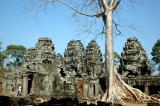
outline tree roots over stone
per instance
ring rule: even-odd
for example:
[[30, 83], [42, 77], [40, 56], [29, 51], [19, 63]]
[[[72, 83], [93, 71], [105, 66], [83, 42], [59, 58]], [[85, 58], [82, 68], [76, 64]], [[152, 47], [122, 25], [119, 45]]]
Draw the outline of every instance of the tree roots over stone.
[[144, 93], [138, 89], [132, 87], [128, 85], [122, 80], [120, 76], [117, 72], [118, 71], [114, 70], [113, 81], [114, 82], [113, 85], [112, 90], [111, 97], [108, 97], [108, 90], [106, 91], [101, 100], [101, 101], [106, 102], [110, 102], [114, 104], [118, 104], [133, 103], [159, 103], [160, 105], [160, 99], [158, 99], [154, 97], [149, 96]]

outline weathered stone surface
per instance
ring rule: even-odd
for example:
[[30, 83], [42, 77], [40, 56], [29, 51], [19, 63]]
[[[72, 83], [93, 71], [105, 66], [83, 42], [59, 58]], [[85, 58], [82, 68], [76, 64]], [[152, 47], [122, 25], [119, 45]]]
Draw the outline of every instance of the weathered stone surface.
[[83, 62], [84, 53], [84, 47], [80, 40], [73, 40], [69, 42], [66, 49], [65, 48], [64, 56], [64, 60], [65, 70], [68, 71], [75, 73], [76, 73], [76, 74], [81, 76], [83, 72], [84, 68], [83, 70], [84, 63], [83, 65], [84, 61]]
[[121, 63], [120, 68], [120, 72], [123, 76], [127, 76], [131, 75], [135, 76], [142, 75], [150, 75], [151, 71], [150, 70], [150, 64], [145, 51], [138, 40], [136, 39], [138, 38], [132, 37], [126, 40], [128, 41], [126, 42], [124, 47], [123, 49], [123, 53], [122, 51], [120, 61]]
[[[12, 94], [11, 93], [7, 93], [7, 90], [10, 89], [11, 84], [15, 90], [14, 90], [12, 95], [17, 96], [17, 91], [19, 86], [23, 86], [23, 96], [25, 96], [29, 94], [44, 95], [53, 95], [54, 93], [54, 89], [57, 87], [54, 85], [56, 81], [56, 77], [57, 77], [60, 70], [60, 66], [61, 68], [63, 64], [63, 57], [59, 54], [56, 55], [54, 49], [54, 44], [53, 44], [51, 39], [46, 37], [44, 38], [40, 38], [37, 43], [35, 48], [28, 49], [25, 56], [25, 63], [20, 68], [16, 70], [17, 73], [14, 72], [6, 73], [3, 79], [5, 79], [3, 82], [4, 87], [3, 94], [8, 95]], [[18, 73], [19, 77], [18, 77], [14, 75]], [[25, 74], [27, 77], [22, 76]], [[20, 83], [17, 82], [20, 81]]]
[[[75, 95], [75, 90], [76, 92], [75, 86], [76, 82], [74, 78], [76, 76], [70, 72], [64, 70], [64, 63], [63, 56], [59, 54], [55, 55], [54, 49], [54, 45], [52, 43], [51, 39], [47, 38], [40, 38], [35, 48], [28, 49], [26, 54], [25, 57], [25, 63], [20, 68], [15, 71], [5, 72], [5, 73], [2, 79], [1, 77], [2, 85], [2, 89], [1, 91], [3, 95], [13, 96], [17, 96], [36, 95], [56, 96], [58, 97], [70, 95], [72, 96]], [[21, 85], [22, 89], [22, 93], [17, 93], [19, 92], [18, 90]], [[27, 77], [23, 77], [24, 73]]]
[[96, 41], [92, 40], [87, 46], [85, 50], [85, 55], [84, 60], [85, 68], [85, 72], [87, 76], [90, 75], [92, 77], [99, 77], [100, 73], [101, 75], [102, 69], [102, 63], [103, 61], [102, 54], [98, 45]]
[[53, 41], [49, 38], [39, 38], [38, 42], [37, 43], [35, 48], [28, 49], [25, 57], [26, 57], [25, 61], [27, 62], [31, 62], [44, 63], [53, 63], [55, 58], [54, 45], [52, 42]]
[[[101, 81], [98, 79], [102, 79], [102, 76], [105, 80], [104, 66], [100, 49], [97, 43], [93, 40], [87, 44], [86, 50], [80, 40], [73, 40], [69, 42], [66, 49], [65, 48], [64, 57], [60, 54], [56, 54], [54, 50], [54, 44], [50, 38], [40, 38], [37, 43], [35, 47], [28, 49], [25, 58], [25, 63], [20, 67], [13, 71], [5, 72], [3, 78], [0, 78], [0, 82], [2, 82], [2, 89], [0, 91], [3, 95], [12, 96], [21, 96], [36, 95], [40, 95], [58, 98], [70, 97], [72, 98], [77, 97], [78, 99], [85, 100], [85, 99], [90, 100], [98, 100], [103, 93], [99, 84]], [[130, 38], [127, 42], [124, 48], [125, 51], [122, 53], [121, 64], [122, 64], [121, 73], [124, 75], [144, 75], [149, 74], [149, 63], [147, 58], [145, 52], [138, 41], [134, 38]], [[22, 90], [20, 95], [18, 95], [18, 89], [22, 86]], [[126, 80], [129, 84], [134, 85], [131, 83], [137, 83], [136, 80], [134, 82], [130, 83], [128, 79]], [[102, 83], [106, 91], [105, 82], [103, 81]], [[24, 77], [25, 74], [28, 77]], [[147, 68], [147, 70], [144, 69]], [[142, 81], [137, 81], [140, 82]]]

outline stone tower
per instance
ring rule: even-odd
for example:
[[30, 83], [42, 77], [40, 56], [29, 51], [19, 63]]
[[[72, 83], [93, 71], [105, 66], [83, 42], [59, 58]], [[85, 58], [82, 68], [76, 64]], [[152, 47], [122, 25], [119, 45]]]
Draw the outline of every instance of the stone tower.
[[97, 43], [96, 41], [92, 40], [87, 46], [85, 52], [84, 62], [85, 66], [85, 72], [87, 75], [91, 75], [93, 77], [97, 76], [97, 78], [100, 74], [102, 70], [102, 63], [103, 59], [102, 58], [102, 54], [100, 50], [100, 48]]
[[53, 44], [51, 39], [46, 37], [42, 37], [41, 39], [40, 37], [37, 43], [35, 48], [31, 48], [27, 50], [26, 54], [25, 58], [26, 56], [26, 58], [25, 62], [29, 62], [44, 63], [53, 63], [54, 59], [55, 59], [54, 44]]
[[133, 76], [146, 75], [150, 75], [151, 71], [150, 70], [150, 64], [149, 62], [145, 51], [138, 40], [136, 39], [138, 38], [132, 37], [130, 38], [128, 38], [123, 49], [123, 52], [121, 53], [120, 64], [121, 62], [120, 69], [120, 73], [124, 76], [129, 76], [129, 75]]
[[75, 72], [76, 74], [81, 76], [83, 72], [83, 65], [84, 61], [83, 63], [84, 51], [84, 47], [80, 40], [71, 40], [68, 44], [66, 50], [65, 48], [64, 57], [64, 63], [65, 69], [66, 71]]

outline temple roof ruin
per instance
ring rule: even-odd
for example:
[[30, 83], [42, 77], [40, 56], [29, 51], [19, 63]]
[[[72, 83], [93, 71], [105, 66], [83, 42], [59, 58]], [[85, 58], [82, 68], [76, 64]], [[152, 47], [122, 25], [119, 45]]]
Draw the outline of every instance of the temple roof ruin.
[[125, 76], [132, 75], [136, 76], [143, 75], [149, 75], [151, 74], [150, 63], [145, 51], [140, 43], [137, 39], [136, 37], [130, 37], [132, 38], [128, 38], [123, 49], [123, 52], [121, 53], [120, 64], [121, 62], [120, 69], [121, 67], [120, 73]]

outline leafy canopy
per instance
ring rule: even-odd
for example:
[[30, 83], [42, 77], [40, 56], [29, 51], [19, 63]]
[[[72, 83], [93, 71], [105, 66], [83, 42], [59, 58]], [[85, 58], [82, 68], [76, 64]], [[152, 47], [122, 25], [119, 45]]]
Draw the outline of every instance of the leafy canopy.
[[13, 63], [12, 61], [8, 63], [8, 65], [17, 66], [21, 65], [23, 63], [25, 52], [26, 54], [26, 47], [25, 47], [21, 45], [8, 45], [5, 52], [9, 58], [13, 60]]
[[152, 60], [157, 64], [159, 64], [160, 66], [160, 40], [159, 38], [152, 49], [151, 55], [153, 56]]

